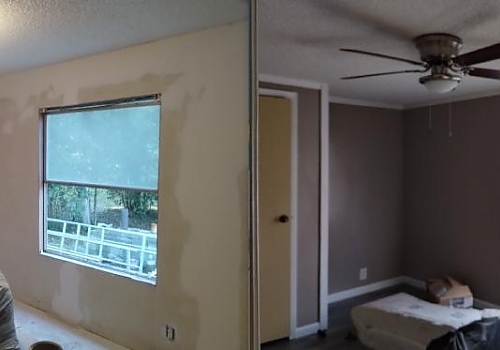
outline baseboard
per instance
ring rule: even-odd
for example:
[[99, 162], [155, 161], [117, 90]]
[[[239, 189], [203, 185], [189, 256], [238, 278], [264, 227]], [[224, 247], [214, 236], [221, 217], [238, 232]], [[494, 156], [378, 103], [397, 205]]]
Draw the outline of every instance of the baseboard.
[[296, 328], [295, 333], [295, 337], [293, 338], [299, 338], [315, 334], [319, 331], [319, 322], [315, 323]]
[[[419, 289], [426, 290], [426, 282], [406, 276], [401, 276], [391, 279], [385, 280], [362, 286], [331, 294], [328, 297], [328, 303], [333, 303], [370, 293], [401, 284], [405, 284]], [[474, 307], [482, 309], [487, 308], [493, 308], [500, 309], [500, 305], [488, 302], [480, 299], [474, 298]]]
[[398, 277], [377, 282], [358, 287], [343, 291], [331, 294], [328, 297], [328, 303], [333, 303], [352, 298], [387, 288], [395, 286], [404, 283], [406, 277], [402, 277]]
[[426, 283], [423, 281], [412, 278], [411, 277], [403, 276], [402, 279], [402, 283], [406, 284], [413, 287], [424, 290], [426, 289]]

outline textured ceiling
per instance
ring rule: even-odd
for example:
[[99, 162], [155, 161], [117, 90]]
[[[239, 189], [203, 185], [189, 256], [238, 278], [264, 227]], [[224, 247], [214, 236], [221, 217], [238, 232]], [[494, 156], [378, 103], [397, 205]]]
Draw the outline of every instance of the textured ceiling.
[[[330, 95], [340, 98], [361, 100], [376, 104], [408, 107], [452, 99], [484, 95], [495, 92], [500, 93], [500, 81], [466, 76], [454, 92], [443, 95], [430, 94], [418, 81], [420, 74], [404, 74], [344, 81], [339, 78], [345, 76], [416, 68], [410, 64], [338, 51], [340, 47], [359, 49], [419, 60], [419, 55], [412, 42], [415, 36], [432, 32], [445, 32], [460, 36], [465, 41], [461, 53], [500, 42], [500, 1], [496, 0], [331, 0], [259, 0], [259, 71], [262, 73], [325, 82], [329, 84]], [[500, 69], [500, 60], [476, 66]]]
[[248, 18], [249, 10], [247, 0], [0, 0], [0, 74], [39, 66], [151, 41], [183, 33], [238, 21]]

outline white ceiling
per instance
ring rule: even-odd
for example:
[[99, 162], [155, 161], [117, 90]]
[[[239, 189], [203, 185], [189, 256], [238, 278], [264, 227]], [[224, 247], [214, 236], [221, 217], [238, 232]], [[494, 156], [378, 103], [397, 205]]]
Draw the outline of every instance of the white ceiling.
[[[353, 48], [419, 60], [419, 55], [412, 42], [413, 37], [426, 33], [443, 32], [458, 35], [465, 41], [461, 53], [500, 42], [500, 1], [495, 0], [300, 0], [259, 0], [259, 73], [325, 82], [329, 84], [330, 94], [340, 100], [347, 99], [362, 100], [368, 104], [399, 107], [409, 107], [454, 99], [500, 93], [500, 81], [469, 76], [465, 77], [455, 91], [444, 95], [430, 94], [418, 81], [420, 74], [403, 74], [354, 80], [340, 80], [341, 76], [355, 75], [416, 68], [414, 66], [400, 62], [339, 51], [340, 47]], [[476, 66], [500, 69], [500, 59]]]
[[58, 62], [151, 41], [183, 33], [235, 22], [248, 18], [249, 12], [247, 0], [0, 0], [0, 74]]

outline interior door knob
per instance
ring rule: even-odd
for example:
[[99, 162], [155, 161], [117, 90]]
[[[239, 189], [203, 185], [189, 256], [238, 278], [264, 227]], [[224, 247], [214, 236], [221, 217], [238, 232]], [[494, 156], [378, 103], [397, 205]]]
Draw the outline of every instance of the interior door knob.
[[288, 215], [284, 214], [283, 214], [278, 217], [278, 221], [281, 223], [286, 223], [290, 220], [289, 219]]

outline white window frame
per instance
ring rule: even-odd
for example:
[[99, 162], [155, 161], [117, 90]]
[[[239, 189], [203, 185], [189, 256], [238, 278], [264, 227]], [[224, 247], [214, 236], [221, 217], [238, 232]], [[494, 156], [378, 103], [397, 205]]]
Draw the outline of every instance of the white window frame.
[[[159, 183], [156, 190], [139, 189], [116, 186], [98, 186], [90, 184], [74, 183], [51, 181], [46, 179], [47, 145], [47, 118], [51, 115], [62, 113], [81, 112], [95, 110], [118, 109], [133, 107], [139, 107], [151, 105], [157, 105], [161, 106], [161, 94], [149, 95], [111, 100], [75, 105], [44, 108], [40, 108], [39, 112], [40, 120], [40, 138], [39, 181], [40, 186], [39, 195], [40, 210], [39, 221], [39, 253], [43, 256], [83, 266], [107, 273], [124, 277], [156, 286], [158, 278], [146, 277], [97, 264], [93, 264], [77, 259], [51, 252], [46, 246], [48, 217], [48, 184], [54, 184], [70, 185], [109, 189], [137, 191], [156, 193], [159, 197]], [[159, 117], [160, 120], [158, 133], [159, 137], [159, 148], [161, 141], [161, 109]], [[156, 248], [156, 265], [158, 268], [158, 251]], [[158, 173], [160, 166], [158, 158]]]

